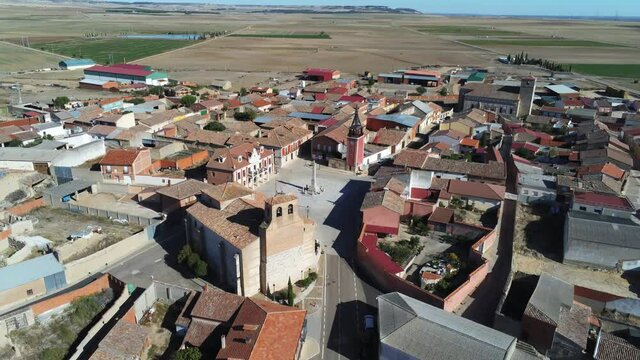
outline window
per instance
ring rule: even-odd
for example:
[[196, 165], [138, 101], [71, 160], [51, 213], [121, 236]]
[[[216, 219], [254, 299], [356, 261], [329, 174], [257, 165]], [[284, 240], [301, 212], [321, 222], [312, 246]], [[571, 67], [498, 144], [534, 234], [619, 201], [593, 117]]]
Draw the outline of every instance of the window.
[[112, 171], [112, 169], [110, 165], [106, 165], [106, 171], [107, 173], [111, 173]]
[[282, 208], [280, 207], [278, 207], [276, 211], [276, 217], [278, 217], [282, 216]]
[[603, 210], [604, 209], [595, 209], [595, 211], [594, 209], [595, 213], [600, 214], [602, 214]]
[[539, 192], [537, 191], [533, 191], [533, 195], [535, 196], [539, 196]]
[[289, 204], [288, 207], [288, 214], [293, 214], [294, 210], [294, 208], [292, 204]]
[[33, 290], [32, 289], [28, 289], [27, 292], [27, 294], [28, 296], [33, 295]]
[[582, 211], [587, 211], [587, 208], [585, 206], [581, 206], [578, 208]]
[[124, 174], [128, 174], [129, 172], [129, 168], [128, 166], [124, 166], [123, 168], [123, 172]]

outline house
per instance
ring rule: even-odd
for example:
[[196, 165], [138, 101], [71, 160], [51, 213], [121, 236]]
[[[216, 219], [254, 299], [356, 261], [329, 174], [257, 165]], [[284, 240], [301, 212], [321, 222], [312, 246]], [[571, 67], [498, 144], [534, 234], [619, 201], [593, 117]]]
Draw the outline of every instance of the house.
[[299, 152], [302, 145], [312, 138], [314, 132], [298, 127], [283, 125], [284, 126], [279, 126], [267, 131], [260, 137], [257, 140], [264, 148], [272, 150], [274, 153], [275, 163], [276, 169], [280, 169], [298, 157]]
[[400, 217], [405, 214], [405, 204], [400, 195], [392, 191], [382, 190], [384, 191], [371, 191], [366, 194], [360, 209], [362, 213], [363, 224], [366, 224], [366, 231], [373, 233], [398, 235], [400, 224]]
[[65, 268], [56, 258], [53, 254], [47, 254], [12, 265], [5, 266], [0, 268], [0, 308], [19, 302], [21, 302], [48, 294], [66, 286]]
[[332, 69], [320, 68], [308, 68], [302, 72], [307, 79], [314, 81], [328, 81], [335, 80], [339, 79], [341, 75], [340, 71]]
[[129, 322], [124, 318], [117, 321], [114, 327], [110, 329], [104, 338], [99, 342], [97, 350], [89, 357], [89, 360], [133, 359], [140, 359], [146, 354], [147, 350], [151, 345], [150, 335], [146, 328], [134, 323]]
[[213, 276], [216, 283], [233, 293], [245, 296], [251, 296], [260, 292], [264, 294], [286, 288], [289, 279], [295, 281], [304, 277], [304, 273], [316, 268], [318, 253], [314, 237], [316, 224], [299, 213], [295, 195], [279, 194], [265, 200], [263, 196], [256, 196], [253, 200], [239, 193], [240, 197], [232, 201], [222, 209], [213, 208], [198, 202], [187, 209], [186, 225], [188, 242], [212, 268], [216, 269]]
[[375, 135], [373, 139], [370, 143], [372, 144], [389, 147], [391, 148], [391, 154], [395, 154], [405, 148], [412, 140], [409, 132], [402, 130], [385, 128], [381, 128]]
[[424, 133], [426, 128], [426, 121], [415, 116], [398, 113], [393, 114], [389, 114], [369, 116], [366, 121], [366, 128], [371, 131], [378, 131], [383, 128], [394, 128], [409, 131], [412, 138], [414, 138], [419, 133]]
[[122, 98], [106, 98], [108, 99], [103, 99], [98, 101], [98, 106], [105, 112], [119, 111], [123, 109], [124, 107], [124, 99]]
[[435, 177], [451, 179], [478, 181], [492, 184], [505, 185], [506, 171], [505, 164], [499, 153], [493, 149], [489, 155], [492, 157], [485, 163], [479, 163], [435, 158], [427, 150], [405, 149], [394, 158], [394, 166], [403, 167], [434, 172]]
[[158, 188], [156, 192], [160, 197], [161, 208], [163, 213], [168, 214], [181, 209], [184, 209], [198, 201], [198, 198], [205, 190], [214, 188], [214, 185], [209, 184], [193, 179], [188, 179], [188, 180], [175, 184]]
[[90, 59], [67, 59], [60, 61], [58, 64], [59, 68], [63, 70], [70, 70], [83, 69], [91, 67], [95, 65], [94, 61]]
[[574, 300], [574, 286], [543, 272], [540, 276], [534, 291], [525, 308], [522, 320], [522, 339], [534, 347], [540, 353], [552, 359], [563, 358], [579, 358], [587, 350], [587, 341], [590, 325], [591, 308]]
[[296, 360], [300, 359], [301, 349], [305, 338], [306, 326], [306, 310], [299, 309], [262, 300], [255, 300], [246, 298], [237, 313], [229, 332], [222, 338], [220, 350], [215, 358], [217, 360], [240, 359], [269, 359]]
[[571, 210], [580, 211], [627, 219], [631, 217], [635, 210], [630, 201], [625, 197], [607, 194], [601, 194], [593, 192], [580, 191], [576, 191], [573, 196], [573, 200], [571, 204]]
[[378, 74], [378, 82], [382, 84], [403, 84], [420, 86], [431, 87], [436, 87], [440, 85], [441, 75], [438, 71], [422, 70], [400, 70], [390, 73], [382, 73]]
[[252, 188], [268, 180], [271, 175], [275, 170], [275, 163], [274, 152], [262, 146], [249, 143], [242, 144], [228, 148], [222, 148], [214, 150], [210, 161], [206, 164], [207, 172], [207, 179], [210, 184], [217, 185], [228, 182], [236, 182], [245, 186]]
[[640, 349], [630, 342], [622, 338], [606, 332], [604, 331], [600, 331], [594, 352], [594, 359], [599, 360], [634, 360], [640, 358]]
[[447, 359], [504, 360], [517, 359], [514, 355], [520, 350], [516, 348], [517, 340], [513, 337], [422, 302], [397, 292], [378, 296], [379, 360], [438, 360]]
[[524, 117], [531, 114], [536, 84], [536, 79], [532, 77], [524, 77], [521, 82], [520, 87], [504, 86], [481, 83], [470, 83], [463, 86], [460, 90], [460, 108], [464, 111], [475, 108], [485, 110], [489, 110], [498, 114], [520, 117]]
[[152, 163], [151, 157], [149, 149], [110, 149], [105, 155], [100, 162], [100, 166], [103, 179], [128, 184], [135, 182], [136, 176], [148, 173], [151, 167]]
[[136, 122], [134, 113], [130, 113], [122, 114], [112, 113], [114, 114], [104, 114], [94, 119], [94, 123], [97, 125], [104, 125], [122, 128], [131, 128], [136, 126]]
[[454, 180], [450, 180], [442, 193], [441, 191], [439, 201], [446, 205], [450, 203], [452, 198], [461, 200], [465, 206], [470, 206], [483, 211], [499, 206], [504, 199], [506, 190], [503, 185], [487, 184], [478, 182]]
[[630, 219], [597, 214], [583, 211], [570, 210], [566, 216], [564, 231], [564, 251], [563, 262], [574, 263], [606, 268], [616, 268], [623, 261], [633, 261], [640, 260], [640, 244], [637, 240], [640, 226]]
[[466, 134], [455, 130], [450, 129], [446, 130], [439, 130], [433, 133], [429, 137], [429, 143], [439, 143], [446, 144], [449, 149], [456, 153], [460, 152], [460, 141], [465, 138]]
[[548, 203], [555, 203], [557, 195], [556, 186], [556, 179], [554, 176], [539, 174], [534, 174], [520, 173], [518, 176], [518, 182], [517, 186], [518, 192], [518, 201], [525, 204]]

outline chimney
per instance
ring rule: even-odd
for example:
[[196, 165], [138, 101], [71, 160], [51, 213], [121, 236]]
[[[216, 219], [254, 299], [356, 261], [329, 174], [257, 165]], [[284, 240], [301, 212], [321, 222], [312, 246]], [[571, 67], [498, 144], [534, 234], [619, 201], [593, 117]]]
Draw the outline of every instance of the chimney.
[[221, 349], [225, 349], [226, 347], [226, 337], [223, 333], [223, 335], [221, 335]]

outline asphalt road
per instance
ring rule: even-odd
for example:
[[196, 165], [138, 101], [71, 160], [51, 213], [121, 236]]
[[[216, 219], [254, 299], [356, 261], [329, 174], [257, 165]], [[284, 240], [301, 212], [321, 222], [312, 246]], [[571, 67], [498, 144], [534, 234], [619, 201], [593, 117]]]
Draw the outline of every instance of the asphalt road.
[[370, 354], [363, 354], [363, 318], [365, 314], [376, 314], [376, 297], [381, 293], [361, 279], [354, 268], [354, 260], [356, 239], [360, 230], [360, 207], [364, 196], [370, 187], [370, 179], [324, 167], [319, 167], [317, 173], [317, 182], [324, 190], [320, 195], [302, 195], [301, 189], [310, 184], [312, 169], [305, 160], [297, 159], [279, 172], [276, 178], [261, 186], [258, 190], [270, 195], [277, 191], [292, 193], [298, 196], [300, 209], [308, 214], [317, 224], [316, 237], [326, 255], [326, 267], [322, 305], [320, 311], [308, 317], [308, 336], [313, 337], [320, 345], [320, 353], [312, 359], [371, 359]]
[[164, 282], [196, 290], [201, 290], [201, 281], [189, 279], [190, 275], [179, 271], [181, 267], [177, 266], [176, 256], [184, 242], [184, 230], [180, 227], [172, 227], [165, 229], [159, 229], [156, 234], [156, 242], [148, 248], [113, 265], [102, 272], [108, 272], [127, 283], [131, 283], [142, 288], [147, 288], [153, 280]]

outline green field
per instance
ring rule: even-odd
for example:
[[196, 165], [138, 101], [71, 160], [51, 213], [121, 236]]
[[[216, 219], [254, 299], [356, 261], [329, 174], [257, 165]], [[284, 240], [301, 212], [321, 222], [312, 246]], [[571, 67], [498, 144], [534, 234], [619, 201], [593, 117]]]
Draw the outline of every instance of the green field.
[[589, 75], [608, 77], [614, 77], [627, 78], [640, 79], [640, 64], [571, 64], [572, 70], [578, 73]]
[[32, 47], [72, 57], [83, 58], [89, 58], [100, 64], [108, 64], [111, 56], [114, 63], [130, 61], [184, 47], [195, 43], [198, 41], [190, 40], [141, 39], [107, 38], [109, 39], [80, 39], [45, 43], [33, 44]]
[[498, 29], [489, 27], [469, 26], [451, 26], [445, 25], [439, 26], [436, 25], [432, 26], [421, 26], [417, 28], [418, 31], [438, 35], [453, 35], [476, 36], [487, 36], [522, 35], [522, 33]]
[[313, 33], [315, 34], [307, 33], [303, 33], [281, 34], [271, 34], [267, 33], [263, 34], [232, 34], [228, 36], [232, 37], [236, 37], [257, 38], [279, 38], [302, 39], [331, 39], [331, 36], [326, 33], [322, 32], [320, 33]]
[[472, 45], [483, 46], [502, 46], [541, 47], [624, 47], [624, 46], [599, 42], [585, 40], [559, 39], [547, 38], [545, 39], [476, 39], [462, 40], [462, 42]]

